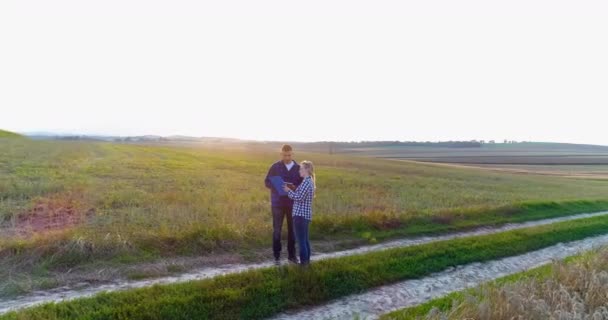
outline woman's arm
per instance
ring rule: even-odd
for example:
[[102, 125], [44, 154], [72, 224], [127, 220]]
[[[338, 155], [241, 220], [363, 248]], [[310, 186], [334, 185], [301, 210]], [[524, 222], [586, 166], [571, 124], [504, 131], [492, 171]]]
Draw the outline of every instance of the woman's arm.
[[297, 189], [294, 191], [290, 190], [286, 191], [288, 192], [288, 196], [290, 199], [298, 201], [303, 199], [310, 191], [312, 186], [310, 179], [305, 179], [303, 183], [299, 185]]

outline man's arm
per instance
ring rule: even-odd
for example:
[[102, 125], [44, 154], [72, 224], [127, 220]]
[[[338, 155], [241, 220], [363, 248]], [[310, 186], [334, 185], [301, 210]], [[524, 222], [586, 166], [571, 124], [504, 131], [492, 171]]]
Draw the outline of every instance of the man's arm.
[[274, 163], [270, 168], [265, 179], [265, 185], [267, 188], [272, 189], [272, 185], [270, 181], [269, 177], [274, 175]]

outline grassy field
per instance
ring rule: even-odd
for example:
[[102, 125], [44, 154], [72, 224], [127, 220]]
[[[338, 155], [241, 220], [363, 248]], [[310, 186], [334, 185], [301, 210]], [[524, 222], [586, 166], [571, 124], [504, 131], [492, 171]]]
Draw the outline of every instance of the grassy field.
[[536, 250], [561, 242], [572, 241], [606, 233], [608, 229], [608, 217], [601, 216], [494, 234], [457, 239], [403, 248], [397, 248], [354, 256], [318, 261], [310, 268], [302, 269], [296, 266], [259, 269], [205, 280], [169, 285], [159, 285], [152, 287], [121, 292], [103, 293], [94, 297], [36, 307], [4, 315], [0, 319], [14, 320], [21, 319], [260, 319], [287, 309], [314, 305], [381, 285], [407, 279], [421, 277], [450, 267], [478, 261], [486, 261]]
[[[269, 165], [277, 158], [277, 153], [252, 149], [238, 150], [84, 142], [36, 141], [21, 139], [0, 139], [0, 258], [0, 295], [15, 294], [60, 285], [55, 274], [71, 271], [96, 263], [94, 267], [138, 263], [165, 257], [215, 255], [228, 252], [246, 256], [250, 251], [269, 247], [271, 227], [268, 193], [262, 183]], [[317, 163], [319, 188], [311, 232], [313, 241], [320, 242], [346, 241], [373, 242], [391, 237], [458, 230], [483, 225], [519, 221], [607, 209], [608, 182], [532, 175], [524, 176], [476, 169], [440, 167], [415, 163], [312, 153], [296, 155], [299, 160], [310, 159]], [[552, 201], [573, 201], [565, 204], [556, 204]], [[581, 199], [591, 200], [587, 202], [575, 202]]]
[[523, 316], [533, 319], [575, 318], [588, 319], [604, 319], [606, 315], [606, 305], [608, 301], [605, 293], [608, 289], [605, 279], [608, 272], [608, 248], [602, 248], [584, 254], [499, 279], [475, 288], [460, 292], [453, 293], [418, 306], [392, 312], [381, 317], [382, 320], [416, 320], [463, 319], [513, 319]]

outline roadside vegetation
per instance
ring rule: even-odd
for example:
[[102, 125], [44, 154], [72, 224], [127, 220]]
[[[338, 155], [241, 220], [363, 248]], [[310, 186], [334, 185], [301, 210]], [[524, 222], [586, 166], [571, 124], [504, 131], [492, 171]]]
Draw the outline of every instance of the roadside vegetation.
[[608, 319], [608, 280], [608, 248], [604, 247], [581, 255], [536, 268], [528, 271], [505, 277], [466, 291], [456, 292], [441, 298], [435, 299], [421, 305], [392, 312], [381, 317], [382, 320], [440, 320], [459, 319], [500, 320], [525, 318], [530, 319]]
[[88, 298], [53, 304], [48, 304], [3, 315], [0, 319], [228, 319], [258, 319], [270, 316], [284, 310], [318, 304], [343, 296], [397, 281], [421, 277], [454, 266], [480, 261], [486, 261], [524, 253], [559, 243], [577, 240], [606, 233], [608, 229], [608, 216], [599, 216], [495, 234], [457, 239], [410, 247], [392, 249], [359, 255], [318, 261], [307, 269], [292, 266], [279, 268], [265, 268], [198, 281], [168, 285], [158, 285], [151, 287], [120, 292], [104, 293]]
[[[251, 252], [267, 248], [271, 229], [269, 220], [268, 193], [262, 182], [270, 163], [276, 160], [276, 153], [256, 150], [234, 150], [67, 141], [34, 141], [23, 139], [2, 139], [0, 143], [0, 277], [0, 295], [13, 295], [65, 284], [66, 279], [59, 277], [69, 270], [70, 274], [85, 273], [92, 269], [146, 262], [165, 257], [194, 256], [210, 256], [226, 253], [246, 256]], [[315, 216], [311, 231], [312, 240], [318, 243], [339, 242], [351, 246], [377, 242], [389, 238], [461, 230], [479, 226], [538, 219], [607, 209], [608, 182], [538, 176], [521, 176], [470, 169], [441, 168], [417, 163], [315, 154], [296, 154], [298, 160], [311, 159], [318, 165], [319, 192], [315, 204]]]

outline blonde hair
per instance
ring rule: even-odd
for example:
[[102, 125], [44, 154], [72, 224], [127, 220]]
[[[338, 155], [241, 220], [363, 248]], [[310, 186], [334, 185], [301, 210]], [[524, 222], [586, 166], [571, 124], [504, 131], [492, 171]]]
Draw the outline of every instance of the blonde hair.
[[303, 160], [300, 164], [309, 174], [312, 180], [314, 189], [316, 190], [316, 182], [314, 170], [314, 166], [312, 162], [307, 160]]

